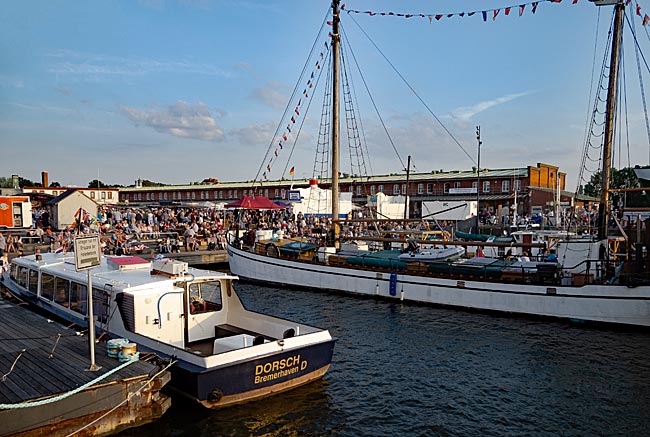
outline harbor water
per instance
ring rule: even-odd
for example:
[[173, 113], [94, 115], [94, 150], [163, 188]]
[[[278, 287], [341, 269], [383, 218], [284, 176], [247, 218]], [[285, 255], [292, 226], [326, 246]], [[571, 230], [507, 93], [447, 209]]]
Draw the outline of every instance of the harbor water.
[[421, 436], [520, 435], [623, 436], [650, 436], [650, 333], [598, 328], [560, 322], [491, 315], [303, 290], [290, 290], [240, 283], [235, 286], [247, 308], [330, 329], [337, 339], [332, 366], [324, 379], [298, 389], [255, 402], [211, 412], [187, 403], [174, 401], [172, 408], [156, 423], [122, 432], [120, 436], [383, 436], [406, 435]]

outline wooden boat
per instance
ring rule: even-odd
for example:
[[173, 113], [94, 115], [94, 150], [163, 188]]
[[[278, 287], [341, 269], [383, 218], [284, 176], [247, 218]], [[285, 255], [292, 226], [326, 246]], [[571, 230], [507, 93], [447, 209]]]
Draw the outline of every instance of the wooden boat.
[[[240, 300], [233, 286], [236, 276], [224, 273], [188, 268], [186, 263], [165, 259], [151, 262], [135, 256], [103, 257], [100, 266], [92, 271], [92, 300], [96, 328], [116, 338], [126, 338], [142, 350], [152, 352], [166, 359], [178, 361], [171, 369], [172, 377], [171, 388], [209, 408], [217, 408], [256, 399], [306, 384], [323, 376], [330, 366], [335, 340], [326, 330], [247, 310]], [[73, 255], [46, 253], [12, 259], [9, 271], [3, 277], [3, 283], [12, 293], [54, 315], [82, 326], [87, 325], [87, 272], [77, 272]]]
[[461, 246], [453, 246], [452, 247], [442, 248], [418, 249], [401, 254], [397, 257], [404, 262], [436, 262], [452, 260], [460, 257], [465, 251]]
[[[549, 238], [520, 234], [521, 242], [442, 242], [438, 245], [494, 248], [489, 255], [493, 260], [477, 258], [449, 263], [416, 264], [408, 265], [373, 254], [351, 256], [343, 255], [333, 247], [324, 248], [324, 256], [309, 260], [267, 256], [264, 250], [246, 250], [236, 241], [231, 240], [228, 247], [230, 270], [243, 278], [265, 282], [433, 304], [498, 312], [645, 327], [650, 326], [650, 279], [643, 269], [644, 259], [632, 260], [632, 242], [625, 240], [626, 258], [612, 253], [607, 233], [608, 211], [608, 190], [604, 188], [599, 217], [598, 235], [579, 237], [567, 234], [553, 236], [553, 246], [555, 261], [549, 262], [545, 259]], [[339, 92], [338, 88], [339, 2], [335, 0], [333, 4], [331, 37], [332, 89], [331, 150], [332, 199], [338, 199], [338, 128]], [[608, 187], [614, 114], [608, 111], [605, 126], [605, 143], [603, 147], [603, 186]], [[624, 4], [617, 1], [615, 8], [615, 34], [612, 52], [611, 78], [615, 81]], [[504, 261], [509, 256], [507, 250], [515, 247], [523, 257], [530, 256], [531, 248], [536, 250], [537, 258], [517, 265]], [[337, 202], [332, 202], [334, 240], [340, 240], [338, 230], [340, 223]], [[614, 107], [616, 87], [610, 82], [607, 107]], [[381, 240], [377, 238], [364, 238], [369, 241], [406, 244], [406, 239]], [[418, 240], [418, 244], [435, 244], [430, 241]], [[496, 257], [505, 258], [497, 263]]]

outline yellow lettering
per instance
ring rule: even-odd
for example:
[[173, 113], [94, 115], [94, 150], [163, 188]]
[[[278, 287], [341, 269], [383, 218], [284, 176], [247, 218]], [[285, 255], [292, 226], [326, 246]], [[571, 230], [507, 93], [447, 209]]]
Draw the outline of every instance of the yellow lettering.
[[278, 361], [274, 361], [272, 366], [272, 370], [275, 371], [277, 371], [279, 366], [279, 362]]
[[300, 369], [301, 371], [306, 369], [307, 365], [307, 361], [303, 361], [301, 364]]
[[264, 373], [267, 373], [271, 371], [272, 367], [271, 363], [265, 363], [264, 366]]
[[258, 375], [262, 373], [263, 371], [263, 366], [261, 365], [256, 365], [256, 369], [255, 374]]
[[286, 366], [286, 359], [282, 359], [281, 361], [280, 359], [279, 365], [279, 369], [281, 370], [285, 368]]
[[255, 376], [255, 380], [254, 383], [257, 384], [261, 382], [260, 379], [260, 377], [259, 376]]

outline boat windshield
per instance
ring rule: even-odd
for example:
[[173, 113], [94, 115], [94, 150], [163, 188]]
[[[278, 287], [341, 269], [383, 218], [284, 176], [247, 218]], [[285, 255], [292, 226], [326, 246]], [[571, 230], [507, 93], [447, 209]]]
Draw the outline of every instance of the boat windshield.
[[216, 281], [200, 282], [194, 282], [189, 285], [189, 297], [190, 309], [192, 313], [212, 311], [217, 311], [222, 308], [221, 285], [221, 281], [217, 280]]

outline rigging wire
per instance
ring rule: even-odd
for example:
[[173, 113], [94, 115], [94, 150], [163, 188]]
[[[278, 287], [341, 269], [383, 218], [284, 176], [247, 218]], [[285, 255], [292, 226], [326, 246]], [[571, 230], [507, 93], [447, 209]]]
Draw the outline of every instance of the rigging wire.
[[[356, 57], [350, 46], [350, 52], [352, 56], [365, 88], [368, 94], [372, 104], [392, 147], [398, 158], [402, 167], [406, 167], [400, 155], [390, 134], [373, 97], [370, 91], [367, 83], [359, 65]], [[349, 46], [349, 39], [345, 38], [346, 42], [347, 42]], [[341, 32], [343, 33], [343, 29], [341, 25]]]
[[381, 50], [367, 33], [354, 18], [355, 17], [349, 16], [352, 20], [359, 28], [386, 61], [412, 92], [439, 124], [447, 133], [470, 160], [474, 164], [476, 164], [476, 160], [472, 157], [449, 130], [436, 115], [410, 84], [391, 62]]
[[304, 76], [315, 52], [317, 44], [326, 25], [332, 9], [328, 8], [318, 32], [298, 79], [289, 100], [288, 101], [283, 114], [277, 126], [274, 134], [254, 179], [253, 179], [251, 187], [257, 189], [256, 185], [262, 186], [263, 182], [259, 180], [265, 164], [273, 148], [280, 131], [294, 99], [302, 82]]
[[[642, 104], [643, 106], [646, 129], [648, 137], [649, 147], [649, 159], [648, 163], [650, 164], [650, 121], [648, 115], [647, 105], [645, 95], [642, 73], [641, 68], [641, 58], [643, 54], [640, 49], [636, 34], [636, 29], [634, 24], [634, 20], [628, 20], [628, 26], [629, 26], [635, 42], [635, 51], [637, 66], [638, 77], [640, 86]], [[645, 61], [645, 56], [643, 59], [647, 69], [647, 64]], [[645, 31], [647, 35], [647, 30], [644, 26]], [[626, 19], [628, 18], [626, 14]]]

